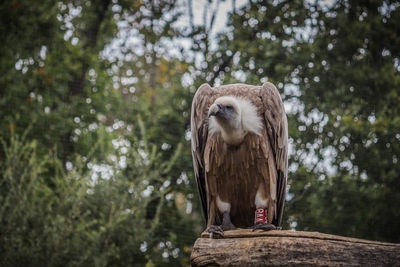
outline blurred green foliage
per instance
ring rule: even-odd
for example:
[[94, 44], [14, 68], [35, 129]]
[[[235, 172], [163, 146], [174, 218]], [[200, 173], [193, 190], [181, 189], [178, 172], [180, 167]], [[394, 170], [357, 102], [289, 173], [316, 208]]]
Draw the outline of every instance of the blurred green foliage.
[[[204, 227], [192, 172], [189, 123], [191, 102], [195, 89], [204, 81], [214, 85], [237, 82], [259, 84], [268, 80], [276, 84], [284, 99], [289, 117], [291, 152], [288, 196], [284, 228], [317, 231], [399, 243], [400, 172], [398, 163], [400, 152], [399, 4], [395, 1], [339, 1], [329, 4], [298, 1], [251, 1], [229, 12], [227, 27], [215, 24], [217, 1], [207, 2], [204, 14], [194, 9], [192, 1], [49, 1], [25, 1], [5, 0], [0, 5], [0, 141], [0, 266], [139, 266], [188, 265], [191, 246]], [[206, 19], [201, 24], [193, 22], [193, 13]]]

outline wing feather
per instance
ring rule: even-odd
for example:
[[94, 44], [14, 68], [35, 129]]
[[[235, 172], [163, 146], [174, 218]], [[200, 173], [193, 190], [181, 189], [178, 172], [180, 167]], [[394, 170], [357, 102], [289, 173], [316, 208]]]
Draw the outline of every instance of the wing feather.
[[275, 160], [277, 174], [276, 189], [277, 204], [276, 215], [273, 222], [276, 225], [281, 225], [285, 198], [287, 180], [288, 162], [288, 129], [286, 113], [285, 114], [283, 103], [278, 90], [273, 84], [267, 82], [262, 87], [260, 94], [264, 107], [264, 117], [268, 136], [272, 149]]
[[[206, 223], [208, 220], [208, 204], [207, 186], [205, 176], [205, 171], [208, 171], [210, 167], [209, 156], [211, 151], [205, 151], [208, 136], [207, 111], [210, 104], [209, 102], [213, 93], [212, 88], [207, 84], [203, 84], [197, 90], [193, 99], [191, 111], [191, 131], [192, 135], [191, 142], [193, 163], [194, 171], [203, 212]], [[206, 153], [206, 157], [204, 157], [204, 153]]]

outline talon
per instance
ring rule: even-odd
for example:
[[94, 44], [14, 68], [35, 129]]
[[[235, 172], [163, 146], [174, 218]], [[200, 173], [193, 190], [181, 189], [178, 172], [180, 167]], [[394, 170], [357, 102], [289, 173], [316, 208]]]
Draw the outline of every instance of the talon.
[[257, 223], [253, 226], [253, 230], [251, 231], [254, 231], [258, 229], [264, 230], [265, 231], [276, 230], [277, 228], [276, 226], [272, 224], [268, 224], [263, 222], [259, 223]]
[[210, 233], [210, 239], [213, 239], [214, 237], [215, 234], [217, 239], [219, 237], [222, 238], [224, 237], [224, 233], [222, 228], [220, 227], [222, 226], [213, 225], [209, 226], [206, 230], [207, 231]]

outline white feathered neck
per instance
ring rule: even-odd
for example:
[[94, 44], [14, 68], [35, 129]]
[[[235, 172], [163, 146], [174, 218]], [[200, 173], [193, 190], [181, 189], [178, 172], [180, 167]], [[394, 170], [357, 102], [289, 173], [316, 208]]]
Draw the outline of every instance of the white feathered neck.
[[209, 122], [209, 133], [212, 135], [221, 132], [223, 139], [229, 143], [237, 143], [242, 141], [245, 135], [249, 132], [261, 135], [263, 124], [261, 119], [257, 112], [257, 108], [248, 100], [243, 98], [232, 96], [222, 96], [224, 97], [217, 98], [214, 103], [220, 103], [224, 105], [230, 104], [236, 109], [237, 115], [234, 119], [230, 124], [230, 125], [235, 127], [227, 127], [218, 122], [218, 120], [214, 117], [210, 117]]

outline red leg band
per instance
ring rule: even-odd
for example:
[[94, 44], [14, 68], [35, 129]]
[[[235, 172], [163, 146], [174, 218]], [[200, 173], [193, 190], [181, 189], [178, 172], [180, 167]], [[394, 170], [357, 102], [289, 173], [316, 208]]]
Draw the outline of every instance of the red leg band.
[[266, 213], [266, 209], [264, 208], [258, 208], [257, 210], [256, 208], [255, 217], [255, 224], [260, 223], [267, 223]]

